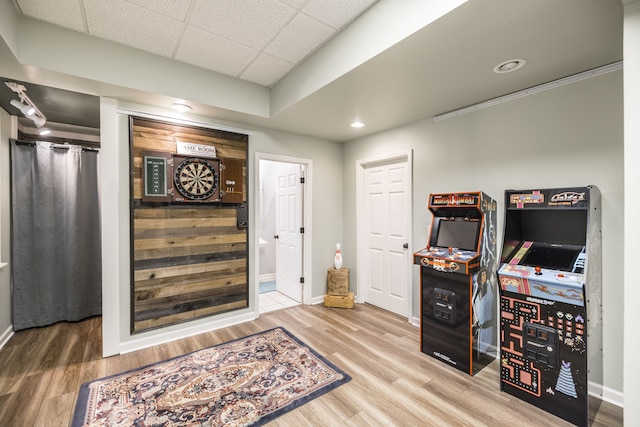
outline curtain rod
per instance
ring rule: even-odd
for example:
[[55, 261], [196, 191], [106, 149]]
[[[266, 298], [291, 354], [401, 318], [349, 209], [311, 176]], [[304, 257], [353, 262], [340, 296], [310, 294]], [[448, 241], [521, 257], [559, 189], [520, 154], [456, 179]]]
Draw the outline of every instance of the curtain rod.
[[97, 148], [87, 147], [79, 144], [67, 143], [62, 144], [45, 141], [26, 141], [14, 139], [9, 139], [10, 142], [14, 142], [17, 145], [27, 145], [35, 147], [38, 142], [49, 144], [51, 149], [64, 149], [68, 150], [71, 146], [75, 146], [79, 147], [84, 151], [88, 151], [97, 152], [101, 151]]

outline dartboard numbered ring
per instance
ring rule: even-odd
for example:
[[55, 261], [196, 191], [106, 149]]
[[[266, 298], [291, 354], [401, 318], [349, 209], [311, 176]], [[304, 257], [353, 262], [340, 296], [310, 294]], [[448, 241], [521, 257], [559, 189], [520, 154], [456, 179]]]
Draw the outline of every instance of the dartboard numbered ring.
[[[174, 166], [174, 187], [185, 200], [179, 200], [174, 193], [174, 200], [179, 201], [215, 201], [219, 199], [219, 169], [217, 160], [196, 158], [186, 158]], [[174, 165], [178, 159], [174, 158]]]

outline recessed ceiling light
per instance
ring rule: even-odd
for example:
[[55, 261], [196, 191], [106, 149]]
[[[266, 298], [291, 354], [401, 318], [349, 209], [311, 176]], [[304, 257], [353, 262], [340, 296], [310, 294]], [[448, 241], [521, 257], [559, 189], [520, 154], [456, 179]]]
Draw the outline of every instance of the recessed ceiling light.
[[356, 122], [351, 123], [351, 127], [356, 128], [360, 128], [365, 126], [365, 124], [359, 121], [354, 121]]
[[181, 103], [174, 103], [170, 105], [175, 110], [181, 112], [187, 112], [192, 110], [192, 108], [188, 105]]
[[506, 61], [499, 64], [492, 70], [496, 73], [502, 74], [512, 72], [517, 70], [521, 68], [526, 64], [526, 60], [522, 59], [514, 59]]
[[42, 129], [39, 131], [39, 135], [41, 136], [45, 136], [51, 134], [51, 130], [47, 129]]

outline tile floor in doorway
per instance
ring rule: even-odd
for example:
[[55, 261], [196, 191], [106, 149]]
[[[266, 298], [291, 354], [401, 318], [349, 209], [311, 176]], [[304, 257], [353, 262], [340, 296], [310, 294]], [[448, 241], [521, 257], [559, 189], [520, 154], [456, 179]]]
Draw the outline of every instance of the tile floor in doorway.
[[275, 282], [260, 282], [259, 305], [259, 309], [260, 313], [263, 313], [280, 309], [298, 305], [299, 303], [275, 290]]
[[288, 297], [276, 291], [264, 293], [259, 294], [259, 309], [260, 313], [262, 313], [276, 310], [293, 306], [298, 305], [299, 303]]

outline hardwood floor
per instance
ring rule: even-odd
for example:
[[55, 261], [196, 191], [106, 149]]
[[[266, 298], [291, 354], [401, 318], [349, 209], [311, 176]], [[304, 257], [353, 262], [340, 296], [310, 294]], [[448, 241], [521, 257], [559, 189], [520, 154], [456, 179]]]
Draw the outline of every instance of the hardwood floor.
[[[0, 352], [0, 426], [69, 426], [81, 383], [152, 363], [277, 326], [283, 326], [288, 330], [352, 376], [352, 381], [274, 420], [268, 426], [492, 426], [560, 426], [571, 425], [564, 421], [500, 391], [497, 360], [472, 377], [419, 352], [419, 330], [404, 319], [371, 306], [357, 304], [354, 309], [341, 309], [302, 305], [261, 315], [257, 320], [123, 355], [101, 359], [101, 318], [94, 318], [76, 323], [60, 323], [50, 327], [22, 331], [15, 334]], [[622, 426], [623, 410], [617, 406], [602, 402], [593, 426]]]

